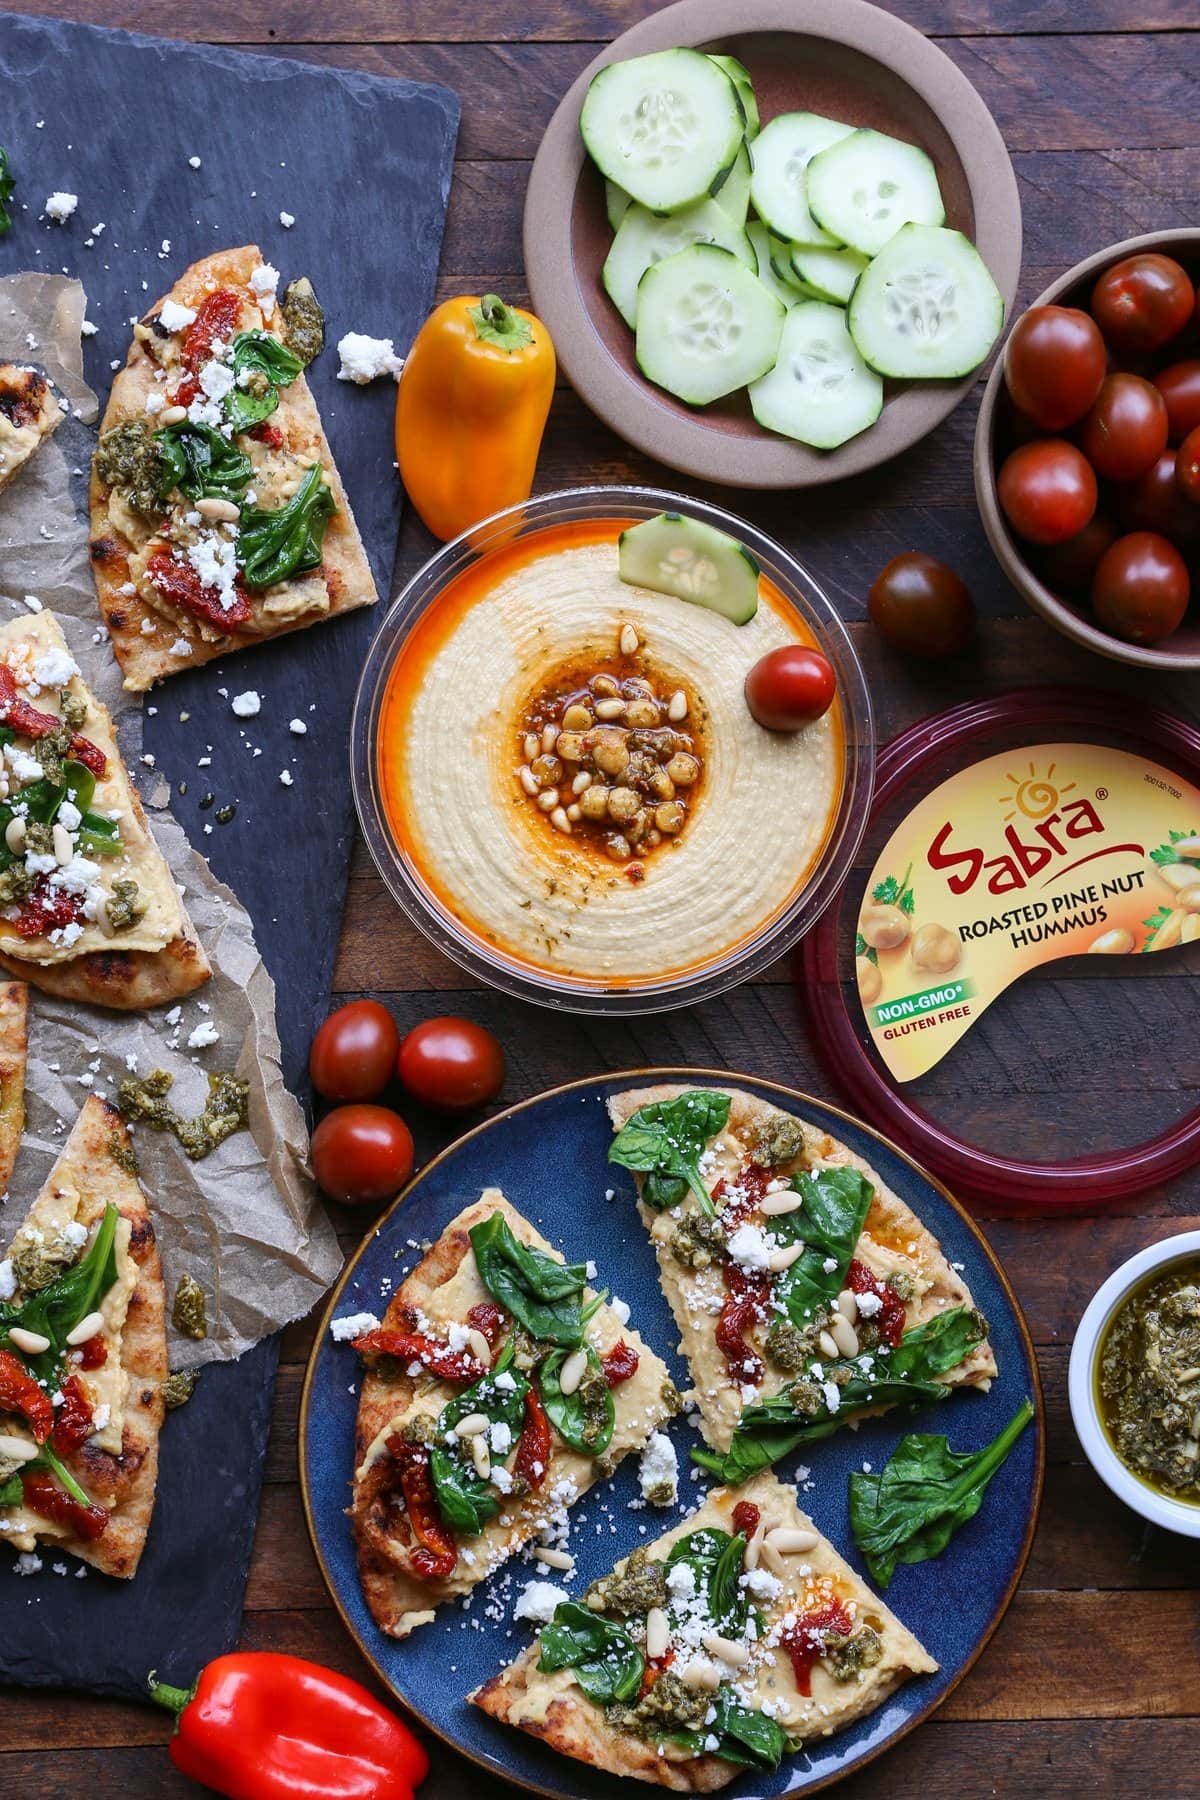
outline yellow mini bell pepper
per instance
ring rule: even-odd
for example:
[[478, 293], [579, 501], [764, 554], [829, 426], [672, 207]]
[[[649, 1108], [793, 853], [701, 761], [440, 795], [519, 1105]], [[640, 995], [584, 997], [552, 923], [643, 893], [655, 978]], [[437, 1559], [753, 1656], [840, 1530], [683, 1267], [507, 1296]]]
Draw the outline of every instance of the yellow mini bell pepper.
[[554, 387], [556, 362], [551, 336], [535, 315], [506, 305], [496, 294], [454, 298], [438, 306], [421, 328], [404, 363], [397, 396], [396, 441], [399, 470], [409, 498], [429, 530], [442, 541], [454, 537], [494, 512], [528, 498]]

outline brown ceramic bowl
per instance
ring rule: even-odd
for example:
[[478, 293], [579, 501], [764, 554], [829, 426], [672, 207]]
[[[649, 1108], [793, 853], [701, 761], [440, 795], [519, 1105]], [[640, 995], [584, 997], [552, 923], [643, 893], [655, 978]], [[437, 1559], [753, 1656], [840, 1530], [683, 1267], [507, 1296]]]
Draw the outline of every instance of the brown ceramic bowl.
[[611, 62], [671, 47], [698, 47], [732, 53], [750, 69], [764, 122], [786, 110], [813, 110], [922, 145], [935, 162], [949, 224], [972, 236], [1009, 309], [1015, 295], [1021, 256], [1021, 213], [1015, 180], [1001, 134], [974, 88], [938, 48], [902, 21], [860, 0], [747, 0], [732, 9], [721, 0], [679, 0], [626, 32], [586, 67], [551, 119], [533, 166], [524, 215], [524, 254], [534, 309], [550, 329], [565, 373], [590, 408], [627, 442], [673, 468], [725, 485], [764, 489], [814, 486], [877, 466], [915, 443], [944, 419], [975, 384], [975, 374], [954, 382], [886, 383], [884, 412], [873, 427], [834, 451], [820, 452], [766, 431], [754, 421], [744, 392], [697, 412], [646, 381], [635, 366], [634, 339], [601, 287], [600, 273], [611, 240], [601, 177], [585, 154], [578, 127], [583, 98], [595, 72]]
[[[974, 469], [977, 500], [986, 534], [1007, 576], [1033, 610], [1063, 634], [1103, 656], [1139, 667], [1171, 670], [1200, 668], [1200, 595], [1194, 595], [1191, 611], [1182, 626], [1168, 638], [1148, 647], [1125, 642], [1099, 627], [1084, 599], [1075, 604], [1050, 590], [1027, 559], [1031, 549], [1013, 534], [999, 506], [996, 488], [996, 470], [1014, 444], [1015, 416], [1004, 385], [1002, 359], [997, 359], [988, 380], [978, 419], [974, 447]], [[1160, 251], [1181, 263], [1195, 282], [1200, 276], [1200, 229], [1184, 228], [1135, 237], [1118, 243], [1078, 263], [1045, 289], [1032, 305], [1055, 303], [1086, 309], [1097, 278], [1112, 265], [1139, 251]], [[1200, 356], [1200, 346], [1189, 330], [1178, 339], [1178, 358]], [[1155, 366], [1175, 359], [1175, 348], [1169, 345], [1155, 356]]]

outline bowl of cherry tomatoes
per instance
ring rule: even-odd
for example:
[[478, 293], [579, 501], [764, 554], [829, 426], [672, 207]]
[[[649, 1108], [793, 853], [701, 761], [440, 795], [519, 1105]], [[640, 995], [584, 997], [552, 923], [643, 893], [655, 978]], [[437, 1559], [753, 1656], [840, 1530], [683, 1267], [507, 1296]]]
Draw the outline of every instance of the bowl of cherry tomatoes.
[[1200, 230], [1182, 229], [1123, 241], [1079, 263], [1047, 288], [1016, 322], [987, 383], [976, 432], [974, 461], [977, 498], [986, 534], [1007, 575], [1034, 610], [1065, 635], [1109, 658], [1148, 668], [1200, 668], [1200, 316], [1196, 286], [1200, 271]]

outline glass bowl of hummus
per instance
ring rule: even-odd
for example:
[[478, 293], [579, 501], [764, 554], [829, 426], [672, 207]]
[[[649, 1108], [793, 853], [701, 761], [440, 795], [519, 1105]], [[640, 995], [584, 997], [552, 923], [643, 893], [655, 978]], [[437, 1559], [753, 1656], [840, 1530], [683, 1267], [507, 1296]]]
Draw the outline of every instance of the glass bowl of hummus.
[[[833, 606], [799, 561], [752, 525], [712, 505], [662, 490], [591, 486], [554, 493], [500, 512], [442, 548], [419, 570], [388, 610], [367, 656], [351, 724], [352, 781], [358, 815], [372, 857], [401, 910], [440, 949], [479, 979], [533, 1002], [573, 1011], [623, 1014], [662, 1010], [706, 999], [760, 971], [796, 943], [842, 886], [865, 829], [872, 793], [875, 735], [866, 681], [849, 637]], [[621, 580], [617, 567], [621, 531], [667, 512], [729, 535], [757, 567], [757, 609], [742, 624], [707, 606]], [[743, 694], [746, 673], [768, 651], [796, 643], [820, 649], [833, 665], [837, 695], [826, 714], [798, 731], [767, 731], [752, 718]]]

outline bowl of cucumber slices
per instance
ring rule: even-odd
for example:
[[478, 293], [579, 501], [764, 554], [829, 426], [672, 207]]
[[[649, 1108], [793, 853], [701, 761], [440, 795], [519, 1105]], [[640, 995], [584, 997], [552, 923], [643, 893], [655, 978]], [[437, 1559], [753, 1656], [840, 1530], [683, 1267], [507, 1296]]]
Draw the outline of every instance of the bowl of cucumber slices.
[[587, 404], [627, 442], [673, 468], [726, 485], [765, 488], [813, 486], [877, 466], [932, 431], [966, 395], [1000, 335], [1020, 271], [1021, 219], [1015, 179], [1000, 134], [976, 92], [945, 55], [918, 32], [863, 0], [746, 0], [731, 30], [729, 9], [712, 0], [680, 0], [625, 33], [584, 71], [555, 113], [533, 165], [525, 210], [525, 256], [533, 304], [553, 335], [564, 370]]

